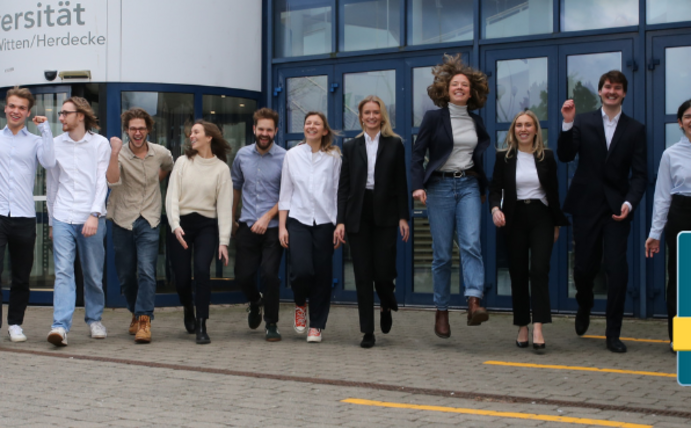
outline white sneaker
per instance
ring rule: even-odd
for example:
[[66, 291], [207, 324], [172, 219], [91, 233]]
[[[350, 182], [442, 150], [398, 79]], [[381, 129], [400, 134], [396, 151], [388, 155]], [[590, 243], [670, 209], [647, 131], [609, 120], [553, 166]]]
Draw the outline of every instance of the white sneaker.
[[89, 325], [91, 334], [91, 337], [95, 339], [102, 339], [106, 338], [107, 334], [105, 326], [104, 327], [100, 321], [95, 321]]
[[68, 342], [67, 341], [67, 333], [65, 329], [61, 327], [57, 327], [52, 329], [49, 334], [46, 340], [56, 346], [67, 346]]
[[8, 332], [11, 342], [23, 342], [27, 340], [27, 337], [24, 335], [22, 327], [19, 325], [10, 325], [8, 328]]
[[321, 329], [315, 328], [310, 328], [308, 334], [307, 338], [307, 342], [314, 343], [318, 343], [322, 341]]

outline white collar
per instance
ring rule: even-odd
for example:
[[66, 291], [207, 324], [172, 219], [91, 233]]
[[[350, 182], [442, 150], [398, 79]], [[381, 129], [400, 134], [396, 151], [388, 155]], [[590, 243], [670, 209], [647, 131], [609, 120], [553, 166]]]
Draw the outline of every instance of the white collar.
[[603, 108], [601, 108], [601, 114], [603, 118], [603, 120], [605, 120], [610, 123], [615, 124], [617, 124], [622, 114], [622, 110], [623, 111], [620, 107], [619, 113], [611, 120], [609, 120], [609, 116], [605, 113]]
[[365, 142], [366, 144], [377, 143], [379, 142], [381, 134], [379, 131], [373, 140], [366, 132], [364, 134], [365, 138]]

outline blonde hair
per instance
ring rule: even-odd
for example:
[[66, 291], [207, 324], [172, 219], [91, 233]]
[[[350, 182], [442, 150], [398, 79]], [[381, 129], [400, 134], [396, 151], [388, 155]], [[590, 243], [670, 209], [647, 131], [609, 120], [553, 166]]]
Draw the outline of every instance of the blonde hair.
[[365, 130], [362, 117], [364, 105], [373, 101], [378, 104], [380, 108], [381, 117], [380, 132], [383, 137], [395, 137], [402, 139], [400, 136], [393, 131], [390, 119], [384, 102], [377, 95], [369, 95], [359, 102], [358, 107], [358, 117], [360, 125], [363, 130], [357, 137], [363, 136]]
[[505, 140], [505, 146], [504, 150], [506, 151], [505, 159], [508, 160], [518, 149], [518, 141], [515, 135], [515, 129], [517, 120], [522, 116], [527, 116], [532, 119], [536, 130], [536, 134], [534, 138], [531, 153], [535, 154], [537, 161], [542, 161], [544, 158], [544, 154], [545, 148], [542, 135], [542, 131], [538, 117], [530, 110], [526, 110], [521, 112], [520, 112], [514, 117]]
[[[317, 112], [313, 111], [306, 114], [303, 124], [306, 122], [308, 117], [317, 115], [322, 121], [325, 130], [327, 130], [327, 135], [323, 136], [321, 140], [320, 150], [327, 153], [334, 152], [340, 156], [341, 152], [338, 146], [333, 145], [336, 136], [341, 134], [337, 131], [333, 130], [329, 125], [326, 116], [321, 112]], [[300, 144], [306, 143], [306, 139], [304, 139]]]

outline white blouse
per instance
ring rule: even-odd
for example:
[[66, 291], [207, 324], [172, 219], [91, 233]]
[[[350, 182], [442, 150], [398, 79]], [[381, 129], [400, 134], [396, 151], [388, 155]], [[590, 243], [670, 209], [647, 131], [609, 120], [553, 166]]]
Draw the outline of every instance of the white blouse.
[[545, 192], [540, 183], [533, 154], [517, 151], [516, 184], [517, 200], [535, 199], [539, 199], [547, 206], [548, 204]]
[[337, 151], [312, 153], [311, 147], [305, 143], [297, 146], [287, 152], [283, 164], [279, 202], [279, 210], [289, 210], [288, 216], [308, 226], [318, 225], [329, 223], [336, 224], [337, 212], [337, 196], [342, 159]]

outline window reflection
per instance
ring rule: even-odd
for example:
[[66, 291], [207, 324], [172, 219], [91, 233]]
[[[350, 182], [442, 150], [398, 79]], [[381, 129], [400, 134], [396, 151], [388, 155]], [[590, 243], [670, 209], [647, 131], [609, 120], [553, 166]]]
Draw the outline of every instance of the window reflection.
[[657, 24], [677, 22], [687, 21], [691, 21], [691, 3], [687, 0], [646, 0], [646, 6], [647, 24]]
[[601, 101], [598, 92], [599, 79], [604, 72], [611, 70], [621, 70], [622, 64], [622, 56], [621, 52], [609, 52], [607, 53], [576, 55], [571, 55], [567, 57], [567, 74], [568, 98], [573, 99], [576, 105], [577, 111], [584, 112], [596, 110], [601, 107]]
[[275, 57], [288, 57], [312, 55], [332, 52], [332, 14], [333, 0], [276, 0], [275, 5]]
[[481, 0], [482, 32], [482, 38], [486, 39], [548, 33], [553, 33], [553, 0]]
[[540, 120], [548, 120], [548, 63], [547, 58], [524, 59], [497, 61], [496, 116], [497, 122], [510, 123], [518, 112], [528, 109], [532, 110]]
[[400, 47], [401, 21], [401, 7], [400, 0], [342, 0], [344, 7], [344, 24], [343, 51], [351, 51], [393, 47]]
[[434, 109], [438, 109], [430, 98], [427, 92], [427, 87], [432, 84], [433, 80], [432, 70], [432, 66], [424, 67], [413, 68], [413, 85], [412, 89], [413, 103], [412, 109], [413, 117], [413, 127], [419, 127], [426, 112]]
[[606, 1], [596, 0], [561, 0], [561, 27], [562, 31], [580, 31], [584, 30], [612, 28], [638, 25], [639, 0], [610, 0]]
[[311, 111], [315, 111], [322, 112], [328, 116], [328, 93], [327, 89], [328, 79], [327, 75], [319, 75], [290, 78], [286, 79], [286, 116], [285, 120], [288, 133], [303, 133], [305, 114]]
[[472, 40], [474, 27], [473, 0], [409, 0], [409, 7], [411, 11], [409, 25], [410, 38], [407, 44], [418, 45], [459, 41]]
[[395, 102], [396, 96], [396, 74], [395, 70], [384, 70], [359, 73], [352, 73], [344, 74], [343, 107], [343, 116], [344, 130], [361, 130], [358, 117], [358, 103], [368, 95], [377, 95], [385, 103], [390, 119], [392, 127], [396, 128], [396, 106]]
[[672, 115], [676, 115], [678, 107], [689, 98], [689, 94], [691, 94], [691, 47], [688, 46], [665, 48], [665, 94], [666, 114]]

